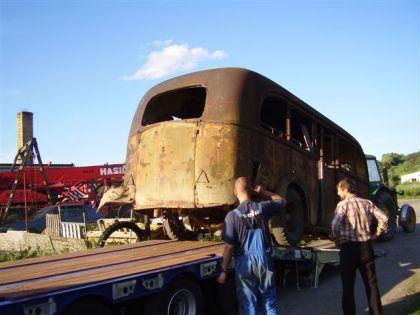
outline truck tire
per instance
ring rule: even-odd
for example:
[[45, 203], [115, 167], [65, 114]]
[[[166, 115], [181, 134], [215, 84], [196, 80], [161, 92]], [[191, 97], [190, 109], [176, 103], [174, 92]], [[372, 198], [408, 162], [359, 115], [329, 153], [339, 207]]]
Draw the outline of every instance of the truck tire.
[[412, 233], [415, 231], [416, 223], [416, 215], [414, 209], [410, 205], [406, 204], [404, 204], [401, 208], [399, 212], [399, 215], [398, 224], [403, 228], [404, 232], [408, 233]]
[[106, 240], [116, 231], [124, 228], [127, 229], [132, 230], [136, 235], [139, 241], [144, 240], [145, 238], [145, 232], [138, 227], [134, 222], [126, 221], [120, 221], [116, 220], [113, 224], [107, 227], [100, 237], [98, 241], [97, 247], [102, 247], [106, 244]]
[[182, 240], [184, 237], [185, 228], [180, 219], [179, 221], [178, 215], [176, 210], [167, 210], [169, 211], [165, 211], [162, 217], [162, 221], [164, 229], [168, 237], [172, 240]]
[[303, 235], [305, 222], [304, 221], [305, 204], [299, 192], [294, 189], [290, 189], [287, 191], [286, 198], [287, 202], [286, 213], [284, 217], [272, 217], [270, 221], [271, 231], [273, 237], [276, 243], [283, 245], [297, 245]]
[[109, 306], [102, 302], [96, 299], [92, 299], [84, 298], [85, 299], [78, 300], [72, 303], [63, 311], [62, 315], [89, 315], [93, 314], [110, 315], [114, 314], [112, 310]]
[[[394, 202], [392, 197], [387, 191], [381, 191], [375, 196], [374, 201], [375, 205], [379, 208], [385, 213], [388, 218], [388, 224], [389, 228], [387, 233], [381, 235], [379, 240], [384, 241], [388, 241], [392, 239], [395, 234], [396, 230], [397, 216], [397, 207]], [[374, 227], [376, 230], [376, 223]]]
[[145, 314], [150, 315], [204, 315], [204, 298], [199, 284], [193, 279], [187, 276], [179, 276], [174, 279], [170, 285], [162, 292], [146, 298], [145, 305]]
[[167, 236], [172, 240], [181, 240], [192, 239], [195, 233], [186, 229], [183, 223], [179, 218], [178, 214], [176, 210], [168, 210], [164, 212], [162, 219], [164, 229]]

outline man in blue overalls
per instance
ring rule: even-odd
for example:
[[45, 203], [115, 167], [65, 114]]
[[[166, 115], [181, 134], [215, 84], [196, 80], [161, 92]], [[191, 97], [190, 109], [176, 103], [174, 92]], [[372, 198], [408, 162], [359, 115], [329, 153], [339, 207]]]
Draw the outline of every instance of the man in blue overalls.
[[[277, 194], [265, 190], [260, 186], [256, 186], [253, 190], [248, 178], [240, 177], [235, 181], [234, 192], [240, 203], [238, 207], [226, 215], [222, 237], [225, 244], [222, 266], [222, 271], [217, 280], [221, 284], [226, 283], [227, 271], [231, 262], [232, 256], [234, 256], [235, 276], [238, 293], [240, 315], [257, 315], [259, 303], [263, 306], [267, 315], [278, 315], [274, 268], [271, 256], [271, 238], [268, 223], [269, 217], [284, 215], [286, 200]], [[270, 200], [257, 203], [251, 200], [252, 191], [264, 198]]]

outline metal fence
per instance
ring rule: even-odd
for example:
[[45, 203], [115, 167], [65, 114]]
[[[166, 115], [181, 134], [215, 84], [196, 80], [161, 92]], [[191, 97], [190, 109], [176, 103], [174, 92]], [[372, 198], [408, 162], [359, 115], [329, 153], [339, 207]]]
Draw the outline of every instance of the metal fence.
[[46, 214], [46, 232], [48, 236], [62, 237], [69, 238], [82, 239], [86, 238], [86, 223], [70, 222], [61, 222], [59, 214]]

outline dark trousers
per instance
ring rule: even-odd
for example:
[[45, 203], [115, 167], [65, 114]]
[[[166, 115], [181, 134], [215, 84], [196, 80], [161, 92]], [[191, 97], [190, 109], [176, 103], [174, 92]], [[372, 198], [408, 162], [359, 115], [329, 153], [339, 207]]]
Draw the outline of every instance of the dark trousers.
[[348, 242], [341, 245], [340, 258], [341, 277], [343, 290], [342, 301], [342, 306], [344, 315], [355, 315], [356, 311], [354, 293], [354, 288], [356, 273], [359, 269], [365, 288], [369, 307], [369, 313], [372, 315], [377, 315], [382, 314], [382, 306], [377, 281], [373, 250], [370, 240], [366, 242]]

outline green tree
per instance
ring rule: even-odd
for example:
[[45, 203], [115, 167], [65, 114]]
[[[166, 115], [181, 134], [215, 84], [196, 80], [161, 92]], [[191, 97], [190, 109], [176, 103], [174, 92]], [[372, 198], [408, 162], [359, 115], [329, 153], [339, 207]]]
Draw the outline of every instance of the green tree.
[[393, 153], [387, 153], [383, 155], [382, 158], [381, 162], [384, 167], [389, 168], [392, 166], [396, 166], [400, 164], [404, 161], [404, 156], [403, 154]]

